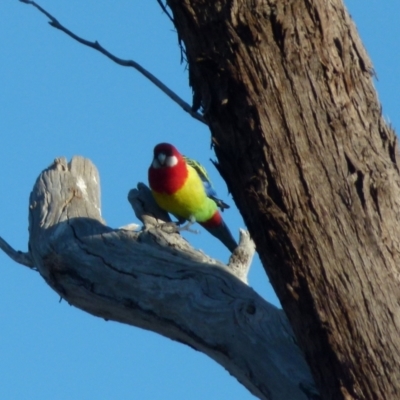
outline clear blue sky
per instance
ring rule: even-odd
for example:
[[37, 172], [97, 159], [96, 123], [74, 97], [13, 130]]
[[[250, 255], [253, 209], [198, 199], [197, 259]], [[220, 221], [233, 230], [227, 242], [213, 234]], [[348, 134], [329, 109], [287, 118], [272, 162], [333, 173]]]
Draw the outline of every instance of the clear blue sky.
[[[140, 181], [146, 181], [153, 146], [161, 140], [176, 143], [183, 152], [205, 164], [221, 197], [233, 206], [224, 216], [236, 237], [243, 222], [227, 193], [226, 186], [211, 163], [210, 136], [206, 127], [192, 119], [134, 70], [120, 67], [94, 51], [82, 46], [47, 24], [47, 19], [33, 8], [14, 0], [2, 0], [0, 4], [0, 125], [1, 135], [0, 158], [0, 235], [17, 249], [27, 251], [28, 197], [37, 176], [55, 157], [81, 155], [91, 158], [100, 171], [103, 215], [110, 227], [118, 227], [136, 220], [126, 199], [128, 191]], [[252, 399], [252, 395], [215, 362], [187, 347], [144, 330], [98, 319], [62, 302], [36, 273], [16, 264], [0, 252], [0, 398], [17, 400], [90, 399], [217, 399], [221, 400]], [[117, 56], [134, 59], [148, 69], [190, 103], [191, 97], [185, 66], [180, 64], [180, 55], [175, 32], [155, 0], [106, 2], [69, 0], [56, 2], [44, 0], [39, 3], [73, 31], [91, 40], [97, 40]], [[347, 4], [374, 64], [379, 79], [376, 83], [386, 119], [399, 129], [400, 53], [399, 0], [375, 1], [348, 0]], [[224, 261], [228, 259], [229, 253], [205, 231], [198, 235], [186, 235], [193, 245]], [[271, 303], [278, 303], [257, 258], [250, 274], [250, 285]]]

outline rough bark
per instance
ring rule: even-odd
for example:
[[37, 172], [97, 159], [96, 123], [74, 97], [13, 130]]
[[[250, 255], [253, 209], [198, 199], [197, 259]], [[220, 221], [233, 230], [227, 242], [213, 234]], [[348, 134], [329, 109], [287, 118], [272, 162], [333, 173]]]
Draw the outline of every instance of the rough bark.
[[268, 275], [285, 310], [325, 399], [400, 399], [400, 320], [399, 315], [400, 184], [394, 132], [384, 122], [372, 81], [372, 67], [353, 24], [341, 0], [166, 0], [172, 11], [179, 38], [184, 46], [188, 62], [195, 107], [201, 105], [210, 128], [220, 170], [249, 229]]
[[206, 354], [223, 366], [257, 397], [264, 399], [289, 400], [307, 400], [319, 398], [308, 367], [294, 339], [292, 331], [283, 311], [267, 303], [244, 282], [254, 253], [254, 245], [246, 232], [242, 232], [239, 246], [232, 255], [227, 266], [194, 249], [177, 233], [168, 233], [158, 225], [169, 217], [156, 207], [148, 188], [143, 183], [129, 193], [129, 199], [137, 215], [144, 222], [144, 229], [135, 232], [129, 228], [112, 229], [106, 226], [101, 217], [98, 171], [89, 160], [76, 156], [69, 164], [63, 159], [58, 159], [38, 177], [30, 197], [29, 226], [29, 253], [16, 252], [0, 238], [0, 247], [17, 262], [36, 268], [44, 279], [62, 298], [71, 304], [96, 316], [148, 329], [190, 346]]

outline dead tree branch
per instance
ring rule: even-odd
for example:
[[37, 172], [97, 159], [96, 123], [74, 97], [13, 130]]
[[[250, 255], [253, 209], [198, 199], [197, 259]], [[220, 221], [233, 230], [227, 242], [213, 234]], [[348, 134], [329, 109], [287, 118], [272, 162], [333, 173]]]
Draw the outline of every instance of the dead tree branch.
[[0, 237], [0, 249], [2, 250], [15, 262], [28, 267], [34, 270], [36, 270], [36, 269], [33, 264], [33, 262], [31, 258], [29, 253], [18, 251], [11, 247], [4, 239]]
[[135, 61], [122, 59], [114, 55], [107, 50], [97, 41], [92, 42], [82, 38], [75, 34], [65, 27], [52, 15], [35, 2], [28, 0], [19, 0], [20, 2], [34, 6], [37, 9], [43, 14], [47, 16], [50, 20], [49, 24], [53, 27], [65, 33], [76, 41], [101, 53], [119, 65], [126, 67], [134, 68], [148, 79], [193, 118], [207, 125], [207, 123], [203, 117], [203, 116], [193, 110], [191, 106], [170, 89], [162, 82], [147, 70]]
[[[155, 205], [148, 188], [143, 183], [129, 193], [129, 200], [137, 216], [145, 224], [142, 230], [113, 229], [105, 225], [101, 217], [98, 171], [89, 160], [75, 156], [69, 164], [63, 157], [57, 160], [39, 176], [31, 193], [29, 215], [29, 253], [25, 260], [31, 260], [47, 283], [64, 299], [72, 305], [99, 317], [151, 330], [203, 352], [223, 366], [252, 393], [261, 399], [296, 400], [318, 399], [309, 369], [294, 339], [292, 331], [284, 313], [264, 300], [250, 287], [243, 283], [254, 252], [254, 245], [245, 232], [227, 266], [194, 249], [178, 233], [168, 234], [158, 227], [165, 216]], [[12, 253], [6, 251], [15, 261], [20, 262]]]

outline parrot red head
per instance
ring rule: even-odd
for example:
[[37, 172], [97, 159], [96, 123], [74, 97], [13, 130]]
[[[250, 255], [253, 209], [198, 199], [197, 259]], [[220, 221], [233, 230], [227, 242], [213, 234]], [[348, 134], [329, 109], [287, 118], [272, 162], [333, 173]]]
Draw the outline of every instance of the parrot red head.
[[187, 178], [188, 174], [186, 163], [183, 157], [175, 147], [168, 143], [161, 143], [156, 145], [153, 152], [154, 154], [153, 160], [149, 169], [149, 181], [151, 189], [158, 192], [172, 194], [181, 188]]
[[183, 162], [183, 157], [176, 148], [172, 145], [168, 143], [161, 143], [156, 145], [154, 149], [154, 156], [152, 164], [152, 167], [156, 169], [163, 168], [170, 168], [176, 166], [179, 162]]

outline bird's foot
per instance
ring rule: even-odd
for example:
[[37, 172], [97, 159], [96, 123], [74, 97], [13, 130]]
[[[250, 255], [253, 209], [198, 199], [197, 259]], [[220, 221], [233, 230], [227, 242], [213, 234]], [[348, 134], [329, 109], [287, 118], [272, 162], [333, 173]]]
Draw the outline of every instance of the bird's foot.
[[157, 226], [159, 228], [165, 232], [168, 233], [177, 233], [179, 232], [181, 228], [174, 222], [165, 222]]
[[186, 220], [179, 220], [175, 222], [166, 222], [158, 226], [165, 232], [170, 233], [178, 233], [182, 231], [187, 231], [195, 234], [199, 234], [201, 232], [200, 231], [189, 228], [197, 221], [193, 220], [189, 220], [185, 225], [181, 226], [180, 225]]
[[196, 222], [188, 222], [184, 225], [183, 226], [179, 226], [179, 222], [167, 222], [160, 224], [158, 227], [162, 230], [167, 233], [178, 233], [182, 231], [187, 231], [196, 234], [200, 233], [200, 231], [192, 229], [190, 229], [191, 225], [192, 225]]
[[[188, 219], [183, 218], [176, 216], [178, 220], [174, 222], [165, 222], [158, 227], [162, 229], [162, 230], [168, 233], [178, 233], [182, 231], [187, 231], [195, 234], [199, 234], [201, 232], [190, 228], [195, 222], [196, 224], [196, 220], [193, 216]], [[186, 220], [187, 222], [184, 226], [179, 226], [185, 222]]]
[[180, 231], [187, 231], [195, 234], [199, 234], [200, 232], [200, 231], [192, 229], [189, 228], [196, 222], [192, 221], [188, 221], [186, 224], [180, 227], [177, 226], [177, 227], [179, 230]]

